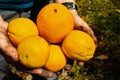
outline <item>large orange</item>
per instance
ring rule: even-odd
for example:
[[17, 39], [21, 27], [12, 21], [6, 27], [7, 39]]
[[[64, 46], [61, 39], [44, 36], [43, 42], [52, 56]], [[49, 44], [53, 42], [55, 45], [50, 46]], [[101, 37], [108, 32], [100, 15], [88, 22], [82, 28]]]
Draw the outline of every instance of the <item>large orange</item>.
[[36, 24], [31, 20], [27, 18], [15, 18], [9, 22], [8, 27], [8, 34], [9, 38], [13, 44], [17, 46], [22, 39], [28, 36], [36, 35], [40, 35], [39, 34]]
[[64, 52], [66, 55], [67, 56], [72, 59], [74, 60], [85, 61], [86, 61], [92, 58], [94, 54], [96, 46], [93, 39], [86, 33], [82, 31], [78, 30], [74, 30], [72, 31], [67, 35], [63, 41], [62, 46], [62, 48]]
[[31, 68], [36, 68], [43, 67], [48, 59], [49, 55], [49, 46], [46, 40], [43, 38], [39, 36], [31, 36], [27, 37], [22, 40], [21, 41], [18, 46], [17, 48], [20, 60], [21, 63], [25, 66]]
[[46, 64], [45, 63], [45, 67], [49, 70], [53, 72], [56, 72], [63, 68], [66, 64], [66, 58], [62, 51], [60, 46], [56, 45], [50, 45], [50, 55]]
[[61, 42], [67, 33], [73, 29], [74, 25], [73, 17], [69, 10], [64, 6], [62, 4], [56, 3], [53, 3], [49, 4], [42, 8], [39, 13], [37, 17], [37, 23], [36, 21], [40, 35], [46, 39], [46, 40], [50, 42], [55, 43]]

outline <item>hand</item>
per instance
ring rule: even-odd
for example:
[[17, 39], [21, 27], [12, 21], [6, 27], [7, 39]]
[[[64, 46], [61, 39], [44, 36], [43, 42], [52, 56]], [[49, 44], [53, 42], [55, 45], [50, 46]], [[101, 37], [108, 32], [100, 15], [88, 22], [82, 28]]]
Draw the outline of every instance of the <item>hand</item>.
[[55, 0], [56, 3], [60, 3], [67, 2], [71, 2], [76, 3], [75, 0]]
[[80, 30], [81, 30], [87, 33], [92, 37], [95, 42], [97, 42], [97, 38], [95, 36], [93, 31], [84, 20], [80, 17], [75, 9], [70, 9], [71, 14], [72, 13], [74, 20], [74, 28]]
[[16, 48], [15, 50], [15, 46], [14, 48], [11, 43], [10, 43], [8, 38], [7, 37], [7, 32], [6, 34], [8, 23], [4, 21], [3, 20], [1, 16], [0, 17], [0, 49], [2, 49], [7, 56], [11, 57], [14, 61], [18, 61], [18, 54]]
[[[94, 34], [93, 31], [88, 25], [78, 14], [77, 10], [73, 9], [69, 9], [73, 16], [74, 20], [74, 25], [75, 23], [74, 28], [77, 29], [81, 30], [87, 33], [92, 37], [95, 42], [97, 42], [97, 39]], [[55, 0], [56, 3], [71, 2], [74, 2], [72, 3], [76, 4], [76, 0]]]
[[[89, 34], [93, 39], [96, 44], [97, 40], [97, 39], [94, 34], [93, 31], [88, 25], [78, 14], [77, 10], [73, 9], [69, 9], [73, 16], [74, 20], [74, 29], [82, 30], [83, 31]], [[56, 0], [54, 1], [58, 3], [69, 2], [73, 2], [75, 4], [77, 3], [75, 1], [77, 0]], [[68, 70], [72, 68], [72, 65], [71, 64], [67, 64], [65, 67], [66, 70]], [[84, 66], [85, 62], [78, 61], [78, 65], [80, 66]]]
[[[6, 58], [9, 58], [9, 61], [13, 62], [11, 63], [16, 63], [18, 64], [16, 65], [21, 67], [19, 63], [19, 59], [17, 50], [16, 49], [10, 42], [7, 36], [7, 32], [6, 34], [7, 30], [8, 23], [3, 20], [1, 16], [0, 17], [0, 49], [4, 52], [3, 56], [4, 54]], [[40, 69], [36, 69], [28, 71], [27, 70], [25, 71], [32, 74], [36, 74], [44, 77], [52, 77], [53, 75], [53, 73], [49, 71], [39, 68]]]
[[[83, 19], [78, 15], [77, 10], [73, 9], [69, 9], [73, 16], [74, 20], [74, 29], [82, 30], [83, 31], [90, 35], [93, 39], [95, 43], [97, 43], [97, 39], [96, 36], [95, 36], [93, 31]], [[78, 65], [80, 66], [84, 66], [85, 62], [82, 62], [78, 61]], [[66, 65], [66, 67], [67, 67], [67, 66]]]

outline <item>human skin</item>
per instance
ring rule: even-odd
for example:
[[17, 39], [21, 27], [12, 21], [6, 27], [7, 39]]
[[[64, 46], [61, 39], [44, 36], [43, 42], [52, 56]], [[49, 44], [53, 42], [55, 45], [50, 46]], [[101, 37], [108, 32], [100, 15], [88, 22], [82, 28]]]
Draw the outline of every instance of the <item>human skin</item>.
[[[14, 62], [19, 61], [18, 53], [15, 47], [11, 44], [9, 40], [6, 31], [7, 33], [7, 29], [8, 23], [2, 19], [1, 15], [0, 17], [0, 48], [4, 53], [7, 57], [12, 58], [10, 59]], [[78, 15], [77, 10], [73, 9], [70, 9], [71, 14], [72, 13], [74, 20], [74, 25], [75, 27], [73, 28], [77, 29], [82, 30], [89, 34], [93, 39], [96, 43], [97, 41], [97, 40], [93, 32], [93, 31], [83, 19]], [[34, 69], [26, 72], [33, 74], [35, 74], [45, 77], [52, 77], [53, 76], [53, 72], [45, 70], [45, 69], [40, 68], [38, 69]], [[71, 2], [75, 3], [75, 0], [55, 0], [55, 2], [60, 3], [67, 2]], [[82, 62], [78, 62], [83, 65], [85, 64]]]
[[[92, 37], [95, 42], [97, 42], [97, 39], [95, 35], [94, 34], [93, 29], [92, 31], [91, 27], [89, 27], [87, 23], [79, 16], [77, 10], [75, 9], [69, 9], [73, 16], [74, 20], [74, 28], [77, 29], [81, 30], [87, 33]], [[74, 2], [72, 3], [76, 4], [76, 0], [55, 0], [55, 2], [59, 3], [70, 2]]]

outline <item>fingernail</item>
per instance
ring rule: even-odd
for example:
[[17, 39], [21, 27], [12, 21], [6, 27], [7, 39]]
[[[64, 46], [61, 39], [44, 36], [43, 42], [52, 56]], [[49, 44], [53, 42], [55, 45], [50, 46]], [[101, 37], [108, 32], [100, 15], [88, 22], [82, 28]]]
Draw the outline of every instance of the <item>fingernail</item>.
[[18, 55], [16, 55], [12, 58], [16, 61], [18, 61], [19, 60]]
[[49, 72], [48, 75], [49, 78], [53, 77], [54, 73], [53, 72]]
[[14, 61], [18, 61], [19, 59], [18, 54], [15, 52], [11, 55]]
[[84, 66], [85, 63], [83, 62], [78, 62], [79, 67], [80, 66]]
[[66, 64], [65, 69], [66, 70], [70, 70], [72, 67], [72, 65], [68, 64]]

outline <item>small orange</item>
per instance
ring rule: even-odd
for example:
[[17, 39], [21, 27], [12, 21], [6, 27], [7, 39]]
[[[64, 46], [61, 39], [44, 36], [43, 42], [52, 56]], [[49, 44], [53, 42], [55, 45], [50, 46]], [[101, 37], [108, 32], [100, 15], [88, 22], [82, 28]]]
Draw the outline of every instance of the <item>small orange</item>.
[[71, 59], [76, 60], [82, 61], [86, 61], [92, 58], [94, 54], [96, 47], [96, 46], [93, 39], [86, 33], [82, 31], [78, 30], [72, 30], [65, 38], [63, 41], [62, 45], [62, 49], [63, 51], [66, 55], [67, 56]]
[[48, 41], [52, 43], [56, 43], [61, 42], [67, 33], [73, 29], [74, 25], [73, 17], [69, 10], [63, 5], [58, 3], [52, 3], [50, 4], [49, 4], [42, 8], [39, 13], [37, 17], [37, 22], [36, 22], [40, 35]]
[[15, 18], [8, 23], [8, 31], [7, 29], [8, 36], [11, 42], [16, 46], [17, 46], [22, 39], [28, 36], [36, 35], [40, 35], [39, 34], [36, 24], [31, 20], [27, 18], [22, 17], [20, 18]]
[[60, 46], [52, 44], [51, 46], [50, 44], [50, 55], [46, 64], [45, 63], [45, 67], [49, 70], [53, 72], [56, 72], [63, 68], [66, 64], [66, 58], [63, 52], [62, 51]]
[[44, 66], [48, 59], [49, 55], [49, 46], [47, 41], [43, 38], [39, 36], [31, 36], [27, 37], [22, 40], [21, 41], [18, 46], [17, 48], [20, 60], [21, 63], [25, 66], [29, 68], [39, 68]]

